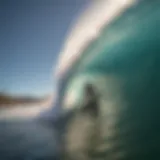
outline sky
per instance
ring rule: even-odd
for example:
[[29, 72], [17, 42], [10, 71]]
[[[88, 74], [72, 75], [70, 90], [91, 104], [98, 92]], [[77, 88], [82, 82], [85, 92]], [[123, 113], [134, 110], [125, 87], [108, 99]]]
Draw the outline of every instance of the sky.
[[0, 92], [8, 92], [12, 94], [19, 95], [31, 95], [42, 96], [47, 94], [53, 92], [54, 84], [54, 80], [52, 75], [53, 71], [52, 71], [56, 63], [58, 55], [63, 45], [65, 39], [74, 21], [85, 6], [87, 5], [88, 1], [86, 0], [13, 0], [1, 0], [0, 3]]

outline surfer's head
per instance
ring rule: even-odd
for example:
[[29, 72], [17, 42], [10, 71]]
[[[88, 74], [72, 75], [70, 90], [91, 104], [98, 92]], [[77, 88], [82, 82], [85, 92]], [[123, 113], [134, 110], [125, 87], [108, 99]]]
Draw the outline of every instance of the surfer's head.
[[92, 84], [91, 83], [87, 83], [84, 88], [85, 88], [85, 93], [88, 94], [93, 94], [94, 92], [94, 88]]

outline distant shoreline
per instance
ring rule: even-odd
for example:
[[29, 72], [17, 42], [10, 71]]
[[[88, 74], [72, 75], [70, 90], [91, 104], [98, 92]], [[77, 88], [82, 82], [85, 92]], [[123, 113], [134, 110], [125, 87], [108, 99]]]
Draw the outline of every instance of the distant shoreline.
[[19, 105], [27, 105], [39, 103], [44, 101], [47, 97], [46, 95], [46, 97], [36, 98], [38, 97], [20, 96], [22, 97], [18, 96], [13, 96], [5, 94], [0, 94], [0, 108], [13, 107]]

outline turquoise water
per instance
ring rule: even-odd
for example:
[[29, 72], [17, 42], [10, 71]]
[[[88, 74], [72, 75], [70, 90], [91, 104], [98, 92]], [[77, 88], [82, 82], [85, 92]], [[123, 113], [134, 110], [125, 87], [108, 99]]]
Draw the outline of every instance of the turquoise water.
[[160, 87], [160, 73], [159, 71], [160, 67], [159, 26], [159, 9], [160, 5], [159, 1], [143, 1], [137, 6], [131, 8], [115, 21], [104, 29], [99, 37], [87, 47], [80, 59], [73, 65], [73, 67], [65, 78], [66, 85], [62, 90], [71, 100], [76, 98], [76, 101], [70, 102], [69, 106], [64, 106], [65, 109], [73, 108], [80, 103], [83, 97], [83, 90], [86, 83], [92, 83], [97, 90], [101, 95], [101, 99], [100, 106], [102, 122], [102, 131], [101, 135], [104, 148], [100, 156], [107, 159], [118, 160], [124, 159], [128, 160], [139, 160], [143, 159], [147, 160], [152, 159], [159, 159], [160, 127], [159, 115], [160, 111], [159, 91]]
[[[96, 81], [95, 85], [98, 87], [104, 88], [103, 84], [97, 86], [98, 82], [98, 79], [104, 81], [105, 77], [113, 77], [117, 80], [119, 79], [123, 84], [127, 81], [131, 83], [137, 82], [140, 87], [144, 83], [144, 79], [147, 81], [151, 75], [153, 71], [156, 64], [154, 62], [158, 60], [157, 53], [159, 53], [159, 32], [158, 28], [159, 24], [158, 20], [159, 18], [159, 2], [157, 1], [152, 3], [150, 2], [143, 3], [140, 5], [135, 6], [128, 10], [120, 17], [111, 24], [105, 27], [98, 38], [89, 45], [84, 51], [82, 55], [75, 64], [64, 79], [64, 81], [61, 86], [61, 88], [69, 86], [70, 90], [77, 87], [76, 92], [80, 92], [83, 87], [84, 83], [92, 81]], [[65, 85], [68, 83], [69, 81], [69, 85]], [[64, 91], [66, 89], [61, 89]], [[107, 84], [105, 84], [107, 88]]]

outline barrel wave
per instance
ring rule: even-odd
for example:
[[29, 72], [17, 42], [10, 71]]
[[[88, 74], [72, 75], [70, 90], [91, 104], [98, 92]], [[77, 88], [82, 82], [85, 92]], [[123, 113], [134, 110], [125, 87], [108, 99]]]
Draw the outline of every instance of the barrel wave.
[[[160, 76], [160, 63], [159, 30], [159, 23], [158, 19], [160, 2], [142, 1], [128, 9], [111, 23], [105, 27], [103, 29], [98, 37], [86, 47], [80, 57], [68, 72], [64, 93], [66, 99], [64, 102], [64, 110], [70, 111], [74, 111], [72, 120], [69, 121], [67, 125], [70, 126], [70, 131], [67, 127], [65, 134], [68, 134], [65, 139], [67, 144], [65, 149], [70, 159], [96, 159], [128, 160], [155, 159], [159, 159], [159, 144], [160, 140], [159, 136], [160, 130], [159, 116], [160, 110], [159, 94]], [[93, 158], [89, 153], [87, 148], [78, 147], [77, 139], [83, 137], [78, 135], [71, 137], [68, 135], [75, 131], [78, 130], [80, 134], [88, 134], [88, 130], [85, 132], [81, 126], [91, 120], [84, 121], [84, 114], [81, 119], [76, 117], [77, 113], [81, 113], [82, 104], [84, 96], [83, 92], [86, 83], [91, 83], [100, 94], [100, 109], [98, 137], [99, 139], [99, 145], [94, 147]], [[77, 149], [72, 148], [72, 146], [76, 146], [77, 141]]]

